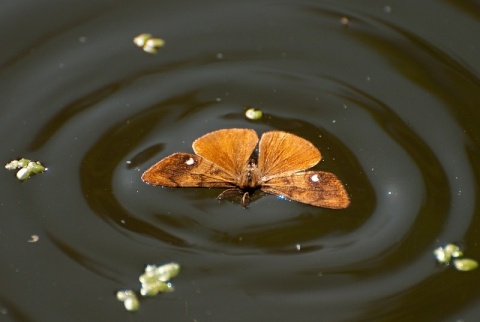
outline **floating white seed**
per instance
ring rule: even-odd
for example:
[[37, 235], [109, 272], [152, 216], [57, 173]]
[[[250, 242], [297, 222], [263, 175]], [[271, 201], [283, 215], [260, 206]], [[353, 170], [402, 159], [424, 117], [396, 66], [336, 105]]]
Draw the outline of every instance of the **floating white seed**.
[[38, 241], [39, 240], [39, 236], [37, 235], [31, 235], [30, 239], [27, 241], [30, 243], [34, 243]]
[[165, 282], [178, 275], [178, 274], [180, 270], [180, 265], [172, 262], [172, 263], [165, 264], [157, 268], [157, 275], [158, 279], [164, 282]]
[[443, 247], [437, 247], [433, 252], [434, 255], [436, 259], [440, 264], [444, 265], [448, 265], [449, 262], [451, 258], [450, 254], [446, 252], [445, 251]]
[[30, 162], [30, 160], [23, 158], [18, 161], [19, 167], [24, 167], [28, 166], [28, 165]]
[[476, 269], [478, 266], [478, 262], [472, 259], [467, 258], [464, 258], [460, 259], [455, 259], [453, 260], [453, 264], [456, 269], [460, 271], [470, 271]]
[[126, 309], [126, 310], [131, 311], [138, 311], [139, 307], [139, 302], [137, 297], [129, 297], [124, 301], [124, 305]]
[[123, 301], [128, 297], [127, 292], [132, 292], [128, 290], [121, 290], [123, 291], [118, 291], [116, 295], [116, 296], [119, 301]]
[[5, 165], [5, 168], [9, 170], [20, 169], [17, 173], [16, 175], [19, 180], [25, 180], [29, 178], [31, 174], [35, 174], [40, 173], [46, 171], [46, 168], [42, 166], [40, 162], [34, 162], [24, 158], [23, 158], [19, 160], [14, 160]]
[[116, 296], [118, 300], [123, 302], [125, 307], [128, 311], [137, 311], [139, 308], [139, 303], [137, 295], [131, 290], [123, 290], [117, 292]]
[[153, 54], [155, 54], [158, 50], [161, 47], [165, 44], [164, 40], [163, 40], [159, 38], [151, 38], [146, 41], [144, 47], [143, 45], [143, 50], [148, 53]]
[[13, 170], [18, 168], [22, 166], [19, 165], [19, 162], [16, 160], [14, 160], [5, 165], [5, 168], [8, 170]]
[[161, 292], [173, 292], [174, 288], [172, 284], [167, 281], [179, 274], [180, 269], [180, 265], [176, 263], [172, 262], [173, 263], [168, 263], [161, 266], [151, 265], [147, 265], [144, 273], [139, 277], [139, 281], [143, 284], [139, 293], [143, 296], [153, 296]]
[[141, 47], [141, 48], [145, 45], [146, 41], [152, 37], [152, 35], [147, 33], [143, 33], [134, 38], [133, 42], [139, 47]]
[[344, 26], [348, 26], [350, 22], [350, 19], [347, 17], [343, 17], [340, 19], [340, 23]]
[[146, 52], [150, 54], [156, 54], [158, 50], [157, 49], [152, 47], [145, 46], [144, 45], [143, 50]]
[[143, 49], [146, 52], [151, 54], [155, 54], [158, 50], [159, 48], [164, 46], [165, 42], [163, 39], [157, 38], [152, 38], [152, 35], [147, 33], [143, 33], [134, 38], [133, 42], [139, 47]]
[[29, 178], [31, 173], [31, 171], [27, 168], [23, 168], [19, 170], [16, 175], [19, 180], [25, 180]]
[[153, 48], [159, 49], [159, 48], [164, 46], [165, 42], [163, 39], [157, 38], [151, 38], [146, 41], [145, 46]]
[[31, 172], [36, 174], [44, 172], [48, 169], [44, 167], [38, 162], [35, 162], [31, 167]]
[[169, 292], [171, 287], [168, 285], [166, 285], [170, 283], [165, 283], [156, 279], [158, 280], [152, 281], [148, 283], [142, 283], [142, 287], [140, 291], [141, 295], [144, 296], [153, 296], [159, 293], [160, 292]]
[[258, 120], [262, 118], [263, 114], [261, 110], [254, 108], [248, 108], [245, 112], [246, 119], [247, 118], [251, 120]]
[[461, 251], [459, 246], [454, 244], [447, 244], [444, 248], [445, 252], [449, 254], [450, 254], [451, 257], [459, 257], [463, 256], [463, 252]]

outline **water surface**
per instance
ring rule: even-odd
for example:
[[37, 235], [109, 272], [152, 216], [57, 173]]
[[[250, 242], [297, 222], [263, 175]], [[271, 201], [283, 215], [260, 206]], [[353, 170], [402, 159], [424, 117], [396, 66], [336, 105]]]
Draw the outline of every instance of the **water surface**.
[[[379, 1], [237, 1], [233, 2], [97, 1], [95, 5], [50, 2], [6, 2], [0, 15], [0, 32], [5, 45], [0, 52], [1, 155], [4, 162], [21, 157], [42, 161], [49, 170], [20, 184], [11, 171], [1, 171], [0, 245], [4, 263], [0, 267], [0, 313], [6, 321], [98, 320], [111, 321], [422, 321], [474, 321], [479, 315], [479, 271], [463, 273], [436, 265], [432, 249], [451, 241], [460, 245], [468, 257], [480, 260], [478, 195], [480, 179], [480, 112], [479, 5], [463, 1], [395, 1], [387, 3]], [[284, 130], [306, 138], [321, 150], [324, 159], [315, 169], [333, 172], [345, 183], [353, 204], [345, 210], [323, 209], [260, 194], [247, 210], [235, 200], [215, 200], [221, 189], [167, 189], [145, 185], [139, 177], [150, 165], [173, 152], [191, 152], [192, 141], [212, 130], [235, 127], [252, 128], [259, 134], [271, 130]], [[175, 292], [141, 300], [141, 311], [129, 314], [115, 298], [117, 289], [139, 289], [138, 277], [146, 264], [160, 264], [172, 261], [179, 262], [183, 271], [174, 279]], [[133, 38], [144, 31], [165, 39], [166, 46], [152, 56], [133, 45]], [[260, 108], [266, 115], [259, 121], [249, 121], [243, 116], [246, 105]], [[36, 243], [28, 242], [33, 234], [40, 237]]]

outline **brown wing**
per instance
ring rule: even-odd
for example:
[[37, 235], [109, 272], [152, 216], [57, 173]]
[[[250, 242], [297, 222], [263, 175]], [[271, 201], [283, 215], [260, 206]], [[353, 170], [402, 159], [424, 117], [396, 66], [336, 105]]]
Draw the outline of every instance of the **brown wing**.
[[238, 175], [243, 171], [249, 160], [258, 141], [258, 137], [254, 130], [248, 129], [223, 129], [206, 134], [193, 142], [192, 146], [195, 153], [216, 164], [230, 173]]
[[321, 155], [319, 150], [310, 142], [300, 137], [286, 132], [278, 131], [265, 132], [260, 140], [259, 147], [258, 167], [262, 176], [266, 180], [273, 178], [279, 175], [285, 175], [311, 168], [321, 160]]
[[222, 187], [227, 188], [235, 186], [233, 175], [215, 164], [199, 156], [186, 153], [175, 153], [163, 159], [144, 172], [141, 178], [145, 182], [152, 185], [171, 187]]
[[315, 206], [336, 209], [340, 209], [348, 207], [350, 203], [348, 195], [341, 181], [333, 173], [318, 171], [309, 171], [305, 172], [299, 172], [284, 176], [278, 176], [263, 183], [261, 190], [268, 193], [284, 196], [289, 199]]

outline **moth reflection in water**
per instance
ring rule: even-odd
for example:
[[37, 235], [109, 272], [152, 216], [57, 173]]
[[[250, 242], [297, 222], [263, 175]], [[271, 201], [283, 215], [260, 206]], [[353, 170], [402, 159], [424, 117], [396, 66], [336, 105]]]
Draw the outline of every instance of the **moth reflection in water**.
[[255, 131], [251, 129], [222, 129], [207, 134], [195, 140], [192, 145], [195, 154], [183, 153], [175, 153], [158, 162], [143, 173], [142, 180], [149, 184], [168, 187], [193, 187], [228, 188], [217, 197], [222, 198], [241, 195], [241, 204], [245, 207], [249, 206], [251, 194], [258, 189], [266, 193], [283, 196], [289, 199], [315, 206], [336, 209], [347, 208], [350, 202], [346, 191], [341, 181], [332, 173], [320, 171], [304, 171], [316, 165], [321, 159], [320, 151], [310, 142], [290, 133], [279, 131], [265, 132], [260, 139], [258, 151], [258, 158], [254, 159], [252, 155], [259, 140]]

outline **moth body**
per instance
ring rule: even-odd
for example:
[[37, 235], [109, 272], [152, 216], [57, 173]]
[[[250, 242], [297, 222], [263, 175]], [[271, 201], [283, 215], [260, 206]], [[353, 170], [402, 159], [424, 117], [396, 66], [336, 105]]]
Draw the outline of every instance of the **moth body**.
[[261, 176], [260, 172], [256, 163], [252, 159], [247, 165], [238, 178], [236, 184], [241, 190], [246, 192], [255, 190], [261, 186]]

